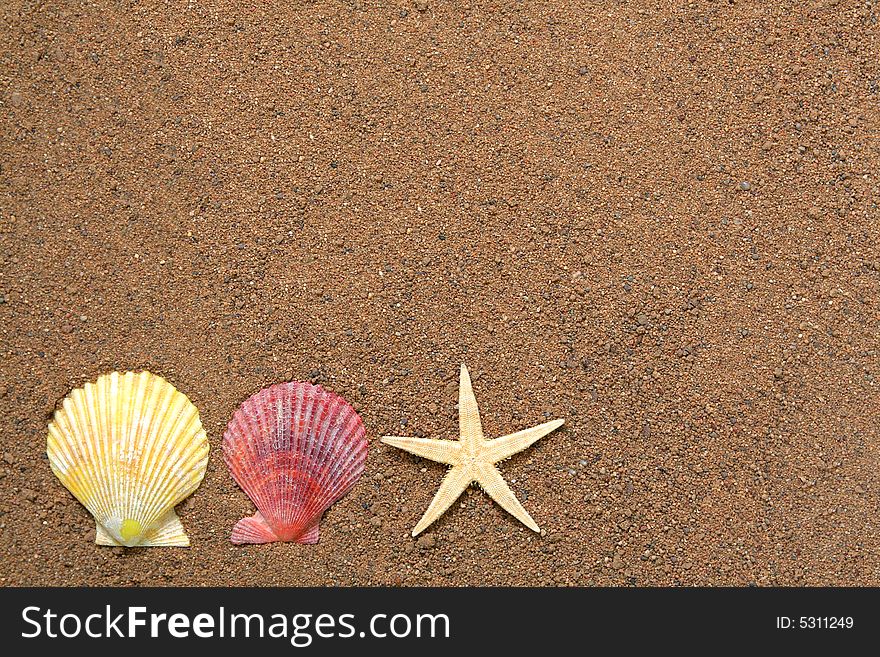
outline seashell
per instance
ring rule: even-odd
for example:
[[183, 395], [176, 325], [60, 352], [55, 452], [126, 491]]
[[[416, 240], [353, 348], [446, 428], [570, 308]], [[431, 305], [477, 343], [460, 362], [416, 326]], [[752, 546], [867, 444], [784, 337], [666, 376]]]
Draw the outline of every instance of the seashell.
[[59, 479], [96, 519], [96, 543], [100, 545], [127, 546], [189, 546], [189, 540], [174, 510], [175, 506], [196, 490], [206, 471], [209, 445], [196, 408], [185, 395], [159, 376], [144, 372], [109, 373], [68, 394], [49, 425], [47, 452], [52, 470]]
[[223, 447], [225, 461], [234, 479], [256, 505], [257, 511], [253, 516], [240, 520], [233, 529], [231, 539], [234, 544], [292, 541], [309, 544], [318, 542], [318, 523], [323, 513], [337, 500], [350, 490], [363, 472], [367, 450], [364, 426], [357, 412], [341, 397], [310, 383], [295, 381], [273, 385], [254, 394], [236, 410], [224, 434]]

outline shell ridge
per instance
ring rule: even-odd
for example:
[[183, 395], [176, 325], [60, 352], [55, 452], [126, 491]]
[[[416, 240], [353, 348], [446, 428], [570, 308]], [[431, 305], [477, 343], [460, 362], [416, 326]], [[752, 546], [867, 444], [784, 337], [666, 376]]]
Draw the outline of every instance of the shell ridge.
[[283, 455], [279, 455], [280, 464], [284, 469], [277, 475], [280, 493], [277, 497], [277, 508], [273, 519], [279, 525], [278, 529], [284, 528], [288, 531], [297, 524], [297, 515], [302, 502], [303, 494], [300, 478], [291, 477], [293, 468], [301, 469], [304, 449], [307, 449], [304, 429], [312, 409], [311, 398], [307, 395], [304, 387], [294, 384], [278, 390], [286, 400], [291, 410], [287, 425], [290, 436], [289, 450]]
[[[304, 385], [295, 384], [293, 390], [299, 402], [299, 407], [295, 423], [297, 437], [296, 444], [296, 453], [299, 457], [296, 464], [301, 474], [308, 463], [312, 462], [315, 446], [315, 441], [308, 441], [307, 428], [311, 426], [315, 409], [315, 399], [314, 390]], [[301, 516], [308, 511], [304, 508], [306, 501], [306, 482], [302, 474], [295, 481], [296, 488], [291, 491], [292, 501], [286, 522], [299, 528]]]
[[[106, 443], [104, 454], [108, 464], [117, 463], [119, 458], [119, 444], [121, 440], [120, 431], [120, 412], [123, 398], [129, 393], [133, 382], [131, 377], [125, 376], [112, 378], [110, 384], [110, 394], [102, 395], [106, 406], [105, 414], [98, 416], [104, 424], [102, 435], [105, 439]], [[118, 474], [112, 468], [108, 471], [116, 476], [106, 476], [101, 479], [106, 482], [106, 488], [108, 500], [112, 505], [112, 500], [119, 500], [117, 490]], [[103, 468], [101, 472], [109, 472]]]
[[[288, 410], [291, 405], [290, 395], [283, 394], [284, 390], [273, 387], [274, 405], [274, 420], [273, 435], [275, 439], [273, 459], [283, 462], [292, 449], [297, 437], [291, 429], [291, 422], [287, 420]], [[289, 507], [288, 501], [292, 493], [289, 486], [282, 488], [282, 493], [272, 509], [272, 515], [269, 523], [277, 531], [272, 521], [283, 522], [287, 519], [283, 518], [285, 510]]]
[[[111, 409], [108, 421], [111, 434], [109, 438], [110, 448], [109, 458], [111, 463], [119, 463], [120, 459], [124, 456], [134, 428], [127, 424], [125, 416], [131, 404], [126, 404], [126, 399], [138, 393], [138, 379], [123, 375], [119, 394], [106, 396]], [[128, 511], [130, 504], [128, 498], [129, 478], [117, 476], [109, 476], [107, 478], [111, 486], [112, 499], [121, 500], [119, 515], [122, 522], [131, 517]]]
[[340, 496], [346, 494], [354, 482], [355, 469], [358, 469], [357, 476], [362, 473], [363, 468], [358, 466], [358, 462], [359, 454], [355, 452], [349, 452], [344, 459], [340, 460], [339, 469], [347, 474], [347, 476], [338, 478], [334, 483], [333, 492], [335, 496]]
[[[346, 420], [345, 415], [337, 415], [337, 421], [332, 426], [332, 445], [335, 447], [331, 463], [332, 467], [328, 467], [324, 472], [328, 474], [339, 473], [336, 477], [325, 481], [326, 498], [322, 502], [323, 510], [327, 509], [337, 499], [347, 491], [348, 481], [351, 477], [350, 467], [354, 465], [359, 454], [356, 450], [360, 441], [356, 424], [350, 427]], [[350, 405], [337, 404], [337, 410], [341, 413], [349, 414], [354, 412]], [[344, 443], [339, 436], [349, 436], [353, 439]]]
[[[107, 427], [103, 419], [108, 414], [109, 404], [99, 392], [110, 383], [106, 381], [103, 386], [96, 383], [85, 386], [80, 401], [84, 406], [84, 411], [88, 418], [88, 428], [100, 435], [100, 449], [95, 453], [92, 441], [88, 441], [88, 435], [84, 436], [83, 448], [89, 453], [84, 462], [89, 478], [87, 485], [91, 486], [99, 509], [103, 512], [105, 519], [109, 518], [112, 505], [112, 497], [111, 482], [106, 478], [101, 478], [98, 473], [109, 471], [109, 438], [107, 434]], [[102, 403], [103, 408], [98, 407]], [[102, 410], [103, 414], [97, 411]]]
[[[125, 426], [127, 426], [126, 437], [122, 445], [121, 454], [117, 456], [116, 461], [122, 455], [133, 453], [140, 434], [140, 423], [134, 419], [142, 416], [147, 408], [145, 400], [149, 390], [148, 382], [140, 377], [131, 394], [134, 399], [130, 407], [130, 414], [126, 420]], [[136, 489], [132, 477], [121, 478], [117, 476], [116, 481], [125, 509], [122, 515], [130, 518], [128, 510], [133, 506]]]
[[96, 518], [105, 516], [107, 507], [101, 486], [96, 484], [94, 475], [96, 462], [102, 462], [100, 451], [97, 455], [87, 439], [87, 430], [98, 426], [97, 419], [88, 411], [92, 407], [88, 402], [92, 397], [88, 393], [93, 384], [87, 384], [84, 388], [75, 390], [62, 403], [62, 407], [55, 415], [55, 425], [57, 430], [55, 441], [62, 453], [69, 455], [69, 462], [56, 464], [56, 471], [62, 464], [63, 476], [62, 481], [72, 493]]
[[[143, 480], [142, 486], [145, 499], [154, 500], [154, 480], [161, 475], [163, 463], [158, 462], [156, 455], [166, 437], [162, 432], [164, 418], [173, 392], [169, 387], [159, 385], [158, 381], [145, 377], [138, 377], [138, 387], [143, 390], [145, 405], [144, 421], [139, 423], [135, 428], [137, 437], [130, 450], [121, 456], [125, 459], [138, 462], [138, 478]], [[125, 513], [125, 517], [137, 520], [142, 524], [145, 533], [152, 523], [155, 512], [151, 503], [138, 508], [139, 487], [135, 485], [135, 478], [129, 478], [131, 485], [131, 493]]]
[[[144, 377], [130, 377], [126, 374], [126, 378], [130, 379], [133, 390], [130, 394], [143, 394], [143, 411], [136, 425], [131, 427], [131, 443], [127, 444], [118, 456], [118, 460], [129, 470], [129, 476], [124, 477], [127, 493], [119, 511], [122, 520], [131, 519], [143, 522], [142, 513], [137, 513], [135, 509], [137, 505], [136, 499], [141, 489], [149, 487], [149, 479], [141, 480], [144, 474], [143, 465], [151, 462], [153, 451], [153, 443], [156, 439], [156, 416], [160, 408], [157, 403], [157, 396], [161, 392], [158, 387], [152, 385], [152, 380]], [[137, 472], [133, 471], [131, 465], [139, 460], [141, 466]]]
[[169, 447], [171, 433], [168, 425], [168, 419], [174, 409], [174, 391], [168, 388], [150, 385], [150, 391], [155, 401], [155, 411], [149, 415], [150, 421], [146, 428], [148, 439], [144, 441], [145, 447], [137, 461], [139, 470], [138, 476], [145, 479], [143, 489], [145, 500], [150, 500], [142, 505], [132, 504], [126, 511], [127, 517], [139, 520], [145, 529], [153, 524], [157, 519], [156, 508], [167, 505], [167, 499], [158, 497], [162, 491], [162, 480], [168, 476], [168, 464], [171, 459]]
[[260, 462], [262, 458], [261, 450], [254, 440], [248, 438], [260, 433], [264, 424], [261, 409], [256, 405], [245, 402], [234, 414], [233, 421], [227, 431], [229, 439], [224, 438], [224, 452], [227, 463], [237, 482], [260, 511], [264, 504], [256, 473], [251, 464]]
[[[63, 442], [59, 434], [61, 430], [58, 427], [58, 421], [56, 418], [50, 426], [50, 430], [49, 445], [47, 451], [50, 456], [50, 467], [59, 479], [63, 482], [67, 481], [79, 483], [80, 479], [79, 473], [74, 469], [71, 446]], [[85, 503], [75, 493], [71, 493], [82, 503]], [[58, 418], [58, 412], [55, 417]]]
[[331, 471], [340, 473], [333, 480], [333, 484], [328, 494], [328, 498], [325, 509], [347, 492], [363, 471], [363, 461], [365, 457], [361, 448], [362, 439], [364, 434], [361, 420], [351, 405], [339, 399], [337, 421], [334, 431], [336, 436], [344, 436], [348, 438], [344, 441], [340, 440], [336, 442], [335, 466]]
[[185, 474], [181, 471], [180, 464], [191, 464], [193, 453], [186, 448], [190, 447], [195, 448], [194, 442], [186, 443], [174, 442], [171, 438], [175, 435], [185, 435], [195, 437], [195, 433], [190, 433], [191, 418], [188, 417], [187, 409], [176, 395], [169, 406], [169, 413], [163, 417], [163, 426], [158, 429], [164, 434], [161, 442], [156, 444], [155, 449], [160, 451], [153, 468], [156, 474], [151, 478], [149, 491], [153, 504], [146, 509], [149, 513], [146, 518], [153, 519], [165, 504], [175, 505], [183, 497], [179, 497], [188, 485]]
[[95, 484], [95, 479], [92, 475], [96, 465], [100, 467], [103, 460], [100, 452], [94, 453], [92, 446], [87, 437], [89, 430], [98, 430], [98, 422], [91, 412], [92, 406], [87, 402], [90, 398], [89, 389], [90, 383], [82, 389], [76, 390], [77, 394], [71, 398], [71, 412], [73, 416], [73, 423], [76, 427], [74, 448], [76, 452], [74, 456], [79, 464], [78, 473], [82, 486], [79, 490], [78, 498], [92, 513], [106, 511], [106, 506], [103, 502], [104, 496], [100, 486]]
[[[132, 443], [131, 450], [122, 456], [127, 459], [134, 459], [137, 454], [140, 467], [138, 475], [144, 479], [143, 487], [147, 493], [146, 498], [153, 499], [154, 478], [160, 476], [162, 463], [157, 462], [156, 453], [165, 437], [162, 432], [162, 425], [171, 395], [171, 390], [150, 379], [141, 379], [138, 383], [144, 394], [145, 406], [144, 421], [137, 426], [136, 430], [139, 437], [136, 444]], [[152, 519], [154, 513], [152, 505], [137, 510], [138, 488], [132, 484], [129, 505], [125, 512], [127, 518], [134, 518], [143, 524], [145, 534], [148, 529], [148, 521]], [[138, 454], [137, 445], [142, 443], [143, 447]]]
[[365, 466], [367, 447], [367, 443], [365, 437], [365, 429], [362, 422], [355, 412], [353, 408], [349, 408], [349, 414], [346, 420], [344, 431], [354, 437], [349, 449], [345, 454], [346, 466], [345, 471], [350, 473], [348, 479], [345, 483], [346, 492], [354, 484], [353, 480], [361, 475]]
[[[294, 461], [301, 468], [303, 452], [306, 447], [305, 425], [300, 421], [308, 412], [309, 402], [304, 387], [297, 385], [283, 387], [284, 396], [287, 400], [289, 416], [287, 422], [290, 435], [290, 449], [286, 459], [288, 469]], [[284, 486], [281, 497], [284, 506], [283, 521], [285, 525], [292, 525], [295, 521], [293, 516], [297, 507], [301, 504], [302, 490], [296, 487], [296, 482], [288, 481], [288, 485]]]
[[351, 408], [341, 397], [333, 396], [327, 406], [319, 433], [324, 447], [321, 458], [329, 463], [322, 469], [319, 481], [319, 490], [323, 493], [313, 500], [311, 511], [319, 520], [321, 515], [345, 492], [345, 486], [339, 482], [349, 477], [344, 468], [344, 456], [354, 443], [344, 440], [350, 436], [343, 434], [344, 418]]
[[296, 497], [295, 504], [291, 505], [288, 522], [297, 528], [297, 533], [303, 530], [304, 519], [313, 513], [308, 499], [309, 487], [309, 476], [306, 472], [311, 472], [310, 465], [320, 462], [319, 457], [321, 444], [320, 437], [320, 430], [312, 432], [310, 441], [308, 428], [320, 422], [321, 414], [324, 409], [317, 407], [317, 399], [316, 390], [300, 386], [299, 391], [306, 405], [304, 414], [299, 424], [300, 439], [297, 446], [298, 458], [296, 463], [298, 475], [295, 483], [296, 487], [295, 492]]
[[[252, 480], [255, 497], [252, 498], [258, 510], [271, 527], [272, 522], [268, 519], [272, 516], [271, 500], [266, 497], [266, 476], [269, 472], [269, 468], [272, 458], [271, 441], [265, 444], [255, 440], [246, 440], [245, 444], [252, 452], [253, 458], [246, 462], [248, 475]], [[271, 431], [271, 422], [268, 416], [268, 404], [266, 408], [258, 404], [254, 404], [251, 408], [253, 409], [255, 422], [247, 438], [252, 438], [259, 435], [263, 435]], [[271, 398], [271, 393], [267, 396]]]
[[[149, 540], [149, 533], [161, 524], [176, 504], [195, 490], [185, 476], [177, 476], [177, 470], [188, 472], [200, 483], [204, 473], [196, 459], [186, 458], [188, 452], [197, 453], [206, 441], [199, 430], [192, 433], [183, 430], [188, 427], [180, 422], [189, 411], [197, 417], [197, 410], [182, 393], [162, 379], [142, 372], [137, 378], [138, 388], [143, 389], [147, 408], [151, 411], [141, 414], [145, 421], [138, 424], [138, 444], [144, 445], [141, 450], [132, 446], [132, 451], [123, 455], [127, 459], [133, 459], [137, 466], [137, 479], [129, 477], [134, 494], [123, 511], [123, 519], [137, 520], [141, 527], [141, 536], [144, 541]], [[133, 484], [138, 481], [142, 482], [141, 487]]]
[[328, 508], [327, 499], [333, 492], [327, 488], [328, 482], [332, 481], [336, 464], [333, 458], [334, 447], [337, 436], [333, 430], [334, 421], [338, 406], [335, 398], [322, 389], [318, 390], [322, 404], [315, 422], [319, 425], [313, 442], [316, 446], [315, 464], [321, 464], [317, 477], [314, 477], [314, 487], [319, 492], [311, 497], [308, 511], [303, 512], [301, 520], [304, 526], [302, 531], [307, 532], [312, 522], [317, 526], [324, 511]]
[[[68, 443], [63, 440], [63, 432], [73, 433], [74, 429], [67, 429], [66, 414], [56, 411], [53, 420], [49, 426], [48, 452], [50, 453], [50, 464], [60, 478], [71, 479], [78, 479], [79, 475], [74, 469], [76, 446], [74, 442]], [[63, 404], [69, 408], [74, 404], [67, 398]], [[54, 461], [51, 456], [55, 457]]]
[[[335, 447], [338, 434], [334, 420], [336, 416], [326, 413], [321, 426], [319, 434], [325, 447], [321, 456], [322, 460], [329, 460], [328, 466], [321, 470], [318, 481], [321, 497], [313, 501], [316, 512], [319, 508], [321, 513], [329, 507], [328, 498], [332, 505], [332, 498], [335, 492], [334, 477], [338, 463], [336, 456], [339, 450], [334, 448], [331, 454], [331, 449]], [[336, 404], [331, 408], [336, 411]]]
[[[207, 455], [202, 455], [203, 450], [195, 445], [192, 449], [182, 452], [177, 452], [174, 459], [177, 466], [173, 468], [166, 466], [167, 470], [166, 474], [156, 482], [150, 492], [150, 498], [154, 500], [153, 504], [146, 510], [144, 517], [147, 522], [146, 526], [150, 526], [158, 522], [154, 519], [167, 506], [174, 507], [198, 488], [207, 465]], [[194, 441], [198, 439], [197, 434], [192, 434]]]
[[[122, 377], [122, 384], [118, 394], [105, 396], [112, 408], [109, 415], [112, 426], [110, 438], [110, 461], [118, 463], [127, 455], [129, 442], [134, 440], [132, 434], [136, 433], [136, 428], [127, 424], [123, 415], [127, 411], [125, 401], [128, 397], [138, 394], [141, 387], [139, 378], [126, 375]], [[129, 510], [131, 506], [130, 495], [131, 483], [131, 477], [112, 476], [107, 478], [112, 484], [112, 494], [115, 499], [121, 500], [119, 513], [121, 522], [131, 517]]]
[[328, 411], [324, 431], [325, 442], [324, 457], [328, 462], [328, 466], [324, 468], [321, 479], [323, 495], [320, 501], [321, 513], [325, 512], [337, 498], [338, 480], [348, 474], [339, 468], [343, 464], [339, 457], [345, 450], [344, 436], [341, 431], [341, 424], [342, 414], [346, 409], [337, 397], [332, 400], [332, 406]]

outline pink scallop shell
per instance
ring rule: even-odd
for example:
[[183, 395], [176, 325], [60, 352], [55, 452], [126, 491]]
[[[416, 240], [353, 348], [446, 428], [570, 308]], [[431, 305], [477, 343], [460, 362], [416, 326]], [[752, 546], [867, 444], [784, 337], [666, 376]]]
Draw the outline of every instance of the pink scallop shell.
[[231, 539], [234, 544], [292, 541], [317, 544], [319, 519], [329, 507], [352, 488], [363, 472], [367, 453], [365, 430], [359, 415], [342, 397], [306, 382], [295, 381], [273, 385], [258, 392], [245, 401], [235, 412], [224, 435], [223, 445], [224, 459], [233, 477], [258, 508], [255, 514], [239, 521], [233, 529]]

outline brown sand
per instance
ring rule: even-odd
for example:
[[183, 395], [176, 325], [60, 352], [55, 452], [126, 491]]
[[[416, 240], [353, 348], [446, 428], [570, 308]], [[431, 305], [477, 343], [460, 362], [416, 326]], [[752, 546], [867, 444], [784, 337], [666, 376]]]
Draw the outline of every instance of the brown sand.
[[[196, 585], [293, 584], [515, 585], [880, 584], [878, 444], [880, 254], [878, 250], [878, 7], [873, 0], [564, 3], [344, 2], [296, 3], [297, 10], [246, 10], [238, 2], [10, 2], [0, 10], [2, 156], [0, 238], [2, 384], [0, 388], [0, 580], [4, 584]], [[67, 391], [110, 370], [142, 368], [164, 375], [198, 405], [213, 448], [205, 483], [180, 509], [192, 549], [107, 549], [92, 544], [94, 522], [51, 473], [44, 453], [47, 420]], [[323, 519], [321, 544], [235, 547], [227, 541], [233, 523], [253, 508], [227, 473], [218, 450], [224, 426], [239, 403], [261, 387], [293, 377], [318, 381], [352, 401], [362, 413], [372, 446], [363, 480]], [[466, 494], [419, 542], [408, 536], [440, 483], [444, 468], [378, 444], [385, 432], [455, 438], [458, 364], [470, 367], [487, 435], [496, 436], [558, 416], [568, 425], [500, 467], [545, 534], [533, 535], [477, 489]]]

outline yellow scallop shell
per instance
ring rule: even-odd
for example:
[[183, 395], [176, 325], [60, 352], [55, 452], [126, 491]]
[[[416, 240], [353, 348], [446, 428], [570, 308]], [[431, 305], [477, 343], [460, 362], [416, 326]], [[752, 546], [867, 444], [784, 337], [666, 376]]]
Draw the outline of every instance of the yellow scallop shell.
[[185, 395], [161, 377], [144, 372], [109, 373], [68, 394], [49, 425], [47, 452], [52, 470], [59, 479], [96, 519], [96, 543], [100, 545], [127, 546], [188, 546], [190, 542], [173, 508], [197, 489], [206, 471], [209, 445], [196, 408]]

